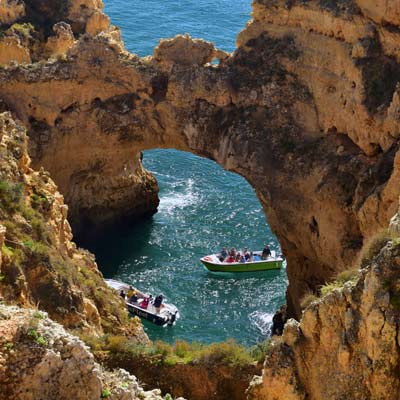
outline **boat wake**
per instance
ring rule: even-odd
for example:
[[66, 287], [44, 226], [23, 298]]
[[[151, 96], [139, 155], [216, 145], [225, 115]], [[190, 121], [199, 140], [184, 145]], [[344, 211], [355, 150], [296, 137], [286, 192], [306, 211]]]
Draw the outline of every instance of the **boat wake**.
[[[158, 209], [159, 212], [169, 214], [173, 213], [176, 208], [180, 209], [191, 205], [196, 203], [198, 199], [198, 195], [193, 189], [194, 183], [194, 179], [188, 179], [187, 181], [175, 183], [171, 194], [166, 194], [160, 198], [160, 203]], [[184, 188], [184, 191], [182, 193], [176, 192], [176, 185], [179, 188]]]
[[258, 310], [249, 314], [249, 318], [252, 324], [256, 326], [256, 328], [260, 331], [262, 335], [269, 335], [271, 331], [273, 314], [267, 313]]

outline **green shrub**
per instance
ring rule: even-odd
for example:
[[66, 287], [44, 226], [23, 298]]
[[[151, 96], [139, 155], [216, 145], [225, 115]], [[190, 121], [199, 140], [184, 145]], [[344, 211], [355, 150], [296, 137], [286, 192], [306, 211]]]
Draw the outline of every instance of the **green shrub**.
[[34, 32], [34, 28], [32, 24], [30, 23], [14, 23], [9, 30], [18, 34], [24, 38], [29, 38], [31, 37], [31, 33]]
[[101, 393], [101, 398], [108, 398], [110, 397], [112, 393], [111, 393], [110, 389], [106, 389], [108, 388], [104, 389], [103, 389]]
[[25, 259], [25, 255], [21, 248], [13, 248], [4, 244], [3, 243], [2, 250], [2, 254], [6, 256], [10, 259], [12, 264], [14, 264], [18, 267], [20, 267], [24, 261]]
[[240, 366], [250, 364], [254, 361], [245, 347], [240, 345], [232, 339], [228, 339], [226, 342], [216, 343], [211, 344], [203, 348], [200, 352], [199, 358], [197, 360], [198, 362], [206, 364], [210, 364], [219, 363], [226, 364], [232, 366]]
[[306, 292], [302, 297], [300, 301], [300, 305], [302, 309], [304, 309], [308, 307], [311, 303], [318, 299], [318, 296], [317, 296], [313, 293], [309, 291], [310, 292]]
[[43, 261], [48, 260], [49, 258], [49, 247], [44, 244], [43, 243], [31, 240], [27, 240], [23, 242], [24, 246], [29, 249], [32, 256], [38, 261], [42, 260]]
[[190, 347], [189, 343], [183, 340], [176, 340], [176, 341], [173, 346], [173, 350], [176, 355], [181, 358], [185, 358], [185, 357], [188, 353], [190, 351]]
[[335, 289], [339, 289], [343, 287], [346, 282], [349, 282], [354, 283], [357, 279], [358, 273], [358, 269], [356, 268], [352, 268], [345, 270], [338, 273], [335, 279], [331, 282], [327, 283], [320, 288], [320, 292], [323, 297]]
[[344, 283], [349, 281], [353, 282], [357, 279], [358, 273], [358, 269], [356, 268], [350, 268], [348, 269], [347, 269], [338, 273], [336, 277], [336, 281], [340, 283]]
[[127, 349], [127, 345], [128, 339], [124, 336], [111, 336], [111, 335], [107, 337], [106, 342], [106, 349], [114, 353], [118, 353], [118, 352], [122, 353], [126, 351]]
[[380, 251], [387, 243], [391, 238], [389, 231], [386, 229], [380, 231], [369, 239], [365, 244], [361, 252], [360, 257], [361, 262], [360, 264], [362, 268], [366, 266]]
[[13, 249], [5, 244], [3, 244], [2, 247], [2, 254], [6, 256], [11, 258], [12, 257], [14, 256], [14, 252]]
[[24, 192], [22, 183], [14, 183], [4, 180], [0, 180], [0, 204], [2, 208], [9, 212], [14, 212], [20, 209]]
[[320, 288], [320, 290], [321, 296], [325, 296], [331, 292], [336, 289], [339, 289], [343, 287], [343, 284], [339, 282], [335, 281], [332, 281], [334, 282], [327, 283]]
[[31, 204], [33, 208], [39, 211], [43, 212], [47, 212], [50, 208], [52, 204], [52, 200], [50, 199], [44, 194], [40, 192], [35, 192], [31, 195], [30, 200]]
[[259, 343], [251, 348], [250, 347], [249, 353], [252, 358], [258, 362], [263, 362], [265, 359], [271, 348], [272, 339], [270, 338], [269, 338], [260, 343]]
[[45, 346], [47, 345], [47, 341], [44, 338], [44, 337], [39, 334], [37, 330], [33, 328], [29, 328], [27, 331], [27, 336], [32, 339], [38, 344], [41, 346]]
[[44, 319], [45, 317], [43, 313], [39, 311], [35, 311], [37, 312], [34, 312], [33, 317], [39, 319]]

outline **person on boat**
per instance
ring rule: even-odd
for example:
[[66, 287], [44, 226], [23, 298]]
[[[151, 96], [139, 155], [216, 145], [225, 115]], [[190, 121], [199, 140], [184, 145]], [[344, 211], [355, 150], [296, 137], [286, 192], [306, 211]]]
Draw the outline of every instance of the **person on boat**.
[[239, 251], [236, 255], [235, 260], [235, 262], [240, 263], [241, 261], [241, 255]]
[[245, 247], [243, 251], [243, 253], [246, 259], [246, 261], [248, 261], [250, 257], [250, 252], [249, 252], [247, 247]]
[[257, 254], [254, 254], [253, 257], [254, 261], [261, 261], [261, 257]]
[[240, 263], [246, 263], [247, 262], [246, 258], [244, 254], [243, 253], [240, 257]]
[[252, 250], [249, 254], [248, 252], [248, 256], [249, 256], [247, 260], [247, 262], [253, 262], [254, 260], [254, 256]]
[[236, 256], [236, 249], [233, 247], [232, 247], [229, 252], [229, 255], [235, 258]]
[[146, 308], [148, 307], [150, 298], [149, 297], [145, 297], [140, 304], [140, 307], [144, 309], [148, 309]]
[[233, 255], [229, 254], [225, 261], [225, 262], [230, 263], [236, 262], [235, 261], [235, 257]]
[[270, 255], [271, 257], [271, 251], [268, 245], [265, 245], [263, 251], [262, 250], [262, 254], [261, 258], [264, 260], [268, 258]]
[[138, 297], [137, 293], [135, 293], [130, 297], [129, 298], [129, 303], [136, 303], [138, 301]]
[[224, 246], [219, 256], [219, 260], [222, 262], [227, 258], [228, 254], [227, 250]]
[[131, 286], [129, 286], [129, 289], [127, 293], [127, 298], [129, 299], [134, 295], [136, 294], [136, 290]]
[[163, 296], [161, 294], [157, 296], [156, 297], [153, 304], [156, 309], [156, 312], [159, 313], [160, 311], [160, 309], [162, 305], [163, 300]]
[[120, 294], [120, 295], [124, 300], [125, 298], [125, 293], [123, 289], [121, 289]]

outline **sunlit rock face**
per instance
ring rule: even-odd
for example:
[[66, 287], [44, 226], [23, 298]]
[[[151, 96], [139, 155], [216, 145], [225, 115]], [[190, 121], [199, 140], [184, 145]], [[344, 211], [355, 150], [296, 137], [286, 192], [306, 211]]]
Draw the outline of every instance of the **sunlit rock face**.
[[162, 400], [159, 390], [144, 391], [135, 377], [121, 369], [117, 369], [112, 372], [107, 371], [94, 361], [93, 356], [86, 345], [78, 338], [66, 332], [62, 326], [48, 318], [47, 313], [0, 304], [0, 343], [2, 350], [0, 354], [0, 390], [3, 397], [9, 399], [28, 400], [41, 398], [67, 400], [72, 398], [78, 400], [97, 400], [105, 397], [111, 400]]
[[[337, 272], [353, 264], [365, 241], [388, 223], [395, 212], [399, 191], [399, 93], [396, 85], [400, 77], [398, 23], [398, 2], [390, 2], [390, 11], [374, 2], [345, 0], [332, 2], [264, 1], [253, 3], [253, 19], [239, 35], [237, 51], [228, 56], [207, 43], [184, 36], [161, 42], [152, 57], [141, 59], [124, 51], [118, 29], [107, 24], [99, 2], [87, 2], [81, 15], [75, 2], [61, 2], [58, 13], [41, 2], [41, 21], [31, 17], [37, 30], [43, 29], [47, 45], [61, 32], [51, 27], [63, 17], [70, 24], [74, 37], [73, 44], [47, 61], [24, 67], [12, 63], [0, 71], [0, 96], [4, 107], [9, 109], [29, 127], [30, 151], [35, 167], [43, 166], [50, 171], [69, 205], [73, 226], [79, 228], [154, 212], [158, 203], [156, 181], [140, 164], [140, 150], [158, 147], [171, 147], [192, 152], [215, 160], [225, 168], [242, 174], [256, 190], [272, 228], [279, 240], [288, 262], [289, 285], [287, 298], [292, 313], [299, 316], [298, 300], [306, 290], [314, 290]], [[220, 59], [219, 66], [208, 64], [214, 57]], [[38, 49], [34, 56], [46, 58]], [[32, 10], [38, 6], [29, 2]]]
[[[97, 266], [93, 255], [82, 249], [78, 249], [72, 239], [72, 232], [67, 219], [68, 207], [48, 173], [42, 169], [36, 171], [32, 169], [27, 150], [27, 137], [25, 128], [6, 112], [0, 114], [0, 301], [25, 307], [36, 307], [47, 312], [51, 318], [77, 333], [90, 335], [115, 334], [126, 335], [141, 343], [147, 343], [148, 339], [139, 320], [130, 317], [119, 294], [108, 288]], [[8, 323], [0, 318], [0, 337], [3, 337], [1, 325]]]
[[343, 399], [377, 399], [394, 400], [398, 399], [400, 384], [398, 372], [400, 365], [399, 340], [400, 292], [399, 281], [400, 241], [398, 236], [393, 241], [389, 241], [360, 273], [357, 281], [353, 283], [348, 282], [341, 288], [335, 289], [325, 297], [314, 302], [304, 311], [301, 323], [291, 319], [286, 325], [281, 341], [275, 341], [265, 362], [262, 379], [254, 379], [249, 389], [249, 399], [266, 400]]

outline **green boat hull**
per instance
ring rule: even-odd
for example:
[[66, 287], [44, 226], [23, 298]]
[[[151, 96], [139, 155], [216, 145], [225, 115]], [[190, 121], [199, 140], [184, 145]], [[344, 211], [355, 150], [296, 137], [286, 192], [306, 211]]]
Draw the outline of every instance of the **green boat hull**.
[[215, 272], [246, 272], [263, 271], [268, 270], [281, 269], [283, 264], [283, 259], [278, 260], [260, 261], [249, 263], [237, 264], [239, 263], [225, 264], [218, 264], [201, 259], [202, 264], [210, 271]]

